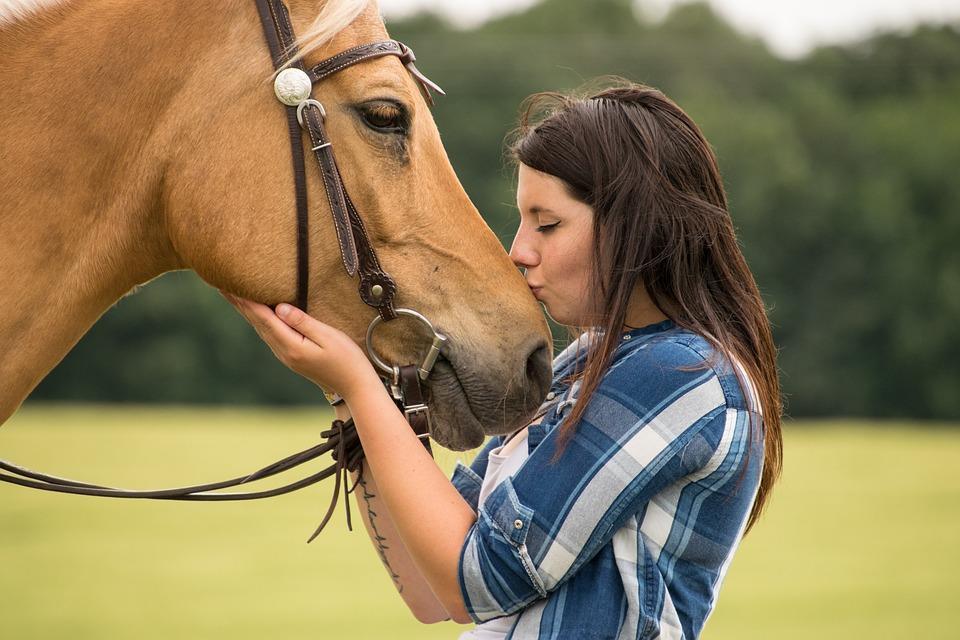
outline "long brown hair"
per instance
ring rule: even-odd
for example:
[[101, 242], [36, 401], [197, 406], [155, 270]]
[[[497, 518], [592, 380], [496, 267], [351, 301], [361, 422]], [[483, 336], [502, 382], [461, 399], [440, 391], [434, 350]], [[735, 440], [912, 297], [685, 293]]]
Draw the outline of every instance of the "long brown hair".
[[[567, 443], [605, 373], [620, 339], [631, 297], [642, 285], [653, 303], [676, 324], [703, 336], [715, 347], [716, 355], [729, 354], [742, 364], [757, 393], [763, 423], [751, 412], [750, 437], [763, 439], [765, 456], [758, 493], [748, 520], [747, 530], [753, 526], [763, 509], [782, 464], [781, 401], [775, 347], [764, 303], [738, 244], [714, 153], [695, 123], [683, 110], [657, 89], [616, 79], [615, 85], [591, 94], [568, 95], [552, 92], [533, 94], [522, 104], [520, 124], [507, 148], [513, 160], [562, 180], [570, 195], [594, 209], [593, 309], [601, 324], [588, 332], [588, 352], [583, 367], [576, 374], [582, 384], [578, 402], [559, 429], [559, 450]], [[749, 403], [748, 385], [734, 369]]]

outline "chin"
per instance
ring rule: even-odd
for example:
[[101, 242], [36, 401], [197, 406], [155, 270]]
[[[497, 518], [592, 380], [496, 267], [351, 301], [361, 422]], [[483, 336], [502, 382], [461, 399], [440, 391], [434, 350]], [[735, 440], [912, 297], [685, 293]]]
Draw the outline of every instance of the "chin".
[[571, 319], [566, 315], [562, 313], [556, 313], [558, 314], [551, 313], [550, 309], [544, 306], [545, 312], [548, 318], [554, 323], [562, 326], [567, 327], [575, 326], [575, 322], [571, 321]]

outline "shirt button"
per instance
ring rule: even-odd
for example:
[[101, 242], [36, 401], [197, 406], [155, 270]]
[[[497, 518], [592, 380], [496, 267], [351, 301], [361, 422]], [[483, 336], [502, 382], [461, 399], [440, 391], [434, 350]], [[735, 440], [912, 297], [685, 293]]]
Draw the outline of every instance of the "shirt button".
[[546, 395], [546, 399], [547, 401], [551, 401], [556, 398], [556, 393], [551, 391]]
[[522, 520], [518, 519], [516, 519], [513, 524], [514, 524], [515, 529], [519, 529], [518, 530], [523, 528], [523, 524]]

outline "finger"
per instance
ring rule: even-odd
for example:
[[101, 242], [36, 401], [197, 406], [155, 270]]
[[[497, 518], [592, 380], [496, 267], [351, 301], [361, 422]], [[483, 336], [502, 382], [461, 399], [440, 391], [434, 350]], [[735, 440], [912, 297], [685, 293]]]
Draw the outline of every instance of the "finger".
[[321, 344], [327, 339], [331, 337], [332, 328], [295, 307], [285, 303], [277, 305], [275, 314], [284, 323], [300, 334], [305, 336], [317, 344]]
[[305, 342], [314, 342], [310, 340], [306, 340], [304, 336], [283, 322], [269, 306], [241, 298], [237, 298], [238, 309], [250, 323], [261, 337], [275, 353], [282, 354], [295, 353], [297, 349], [302, 349]]

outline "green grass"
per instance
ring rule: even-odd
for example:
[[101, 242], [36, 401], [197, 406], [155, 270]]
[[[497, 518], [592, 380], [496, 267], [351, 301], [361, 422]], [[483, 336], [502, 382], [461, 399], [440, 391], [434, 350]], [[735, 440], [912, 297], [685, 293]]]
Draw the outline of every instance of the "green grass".
[[[265, 501], [229, 504], [120, 501], [42, 493], [0, 484], [0, 638], [217, 638], [350, 639], [455, 638], [461, 628], [450, 623], [422, 626], [408, 614], [362, 532], [347, 533], [342, 508], [328, 528], [311, 546], [303, 543], [325, 510], [332, 484]], [[960, 473], [960, 429], [909, 424], [803, 423], [787, 424], [785, 473], [766, 516], [742, 544], [703, 636], [707, 640], [763, 638], [956, 638], [960, 595]], [[58, 475], [134, 488], [149, 488], [215, 480], [247, 472], [312, 443], [330, 417], [321, 411], [235, 410], [27, 406], [0, 430], [0, 457]], [[458, 454], [440, 452], [440, 465], [450, 469]]]

